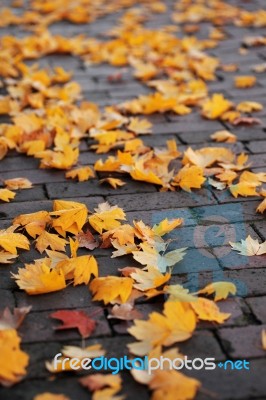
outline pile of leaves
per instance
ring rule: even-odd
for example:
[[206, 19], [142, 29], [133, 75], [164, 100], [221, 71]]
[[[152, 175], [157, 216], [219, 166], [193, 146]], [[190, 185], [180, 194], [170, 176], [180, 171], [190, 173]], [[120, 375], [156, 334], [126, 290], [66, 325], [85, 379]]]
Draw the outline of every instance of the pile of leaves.
[[[236, 294], [236, 286], [229, 282], [218, 282], [210, 284], [196, 293], [191, 293], [181, 285], [170, 283], [172, 269], [185, 255], [185, 248], [167, 251], [169, 240], [162, 239], [166, 234], [181, 226], [183, 222], [181, 218], [170, 221], [166, 219], [151, 227], [140, 221], [135, 221], [131, 224], [127, 223], [124, 211], [117, 206], [111, 206], [107, 203], [102, 203], [91, 213], [83, 203], [60, 200], [54, 200], [52, 212], [42, 210], [31, 214], [24, 214], [15, 218], [11, 227], [0, 232], [0, 255], [2, 263], [11, 263], [18, 255], [18, 249], [29, 250], [32, 244], [41, 253], [46, 253], [44, 258], [39, 258], [19, 269], [12, 276], [20, 288], [30, 295], [36, 295], [63, 290], [70, 284], [77, 285], [86, 284], [93, 296], [92, 301], [102, 302], [105, 306], [110, 304], [109, 317], [124, 320], [134, 320], [134, 325], [127, 331], [139, 341], [127, 346], [131, 355], [152, 357], [169, 354], [173, 357], [180, 353], [177, 348], [164, 352], [163, 348], [188, 339], [192, 336], [197, 324], [200, 320], [211, 321], [220, 324], [229, 318], [230, 314], [221, 312], [215, 302], [226, 298], [231, 293]], [[176, 371], [159, 371], [148, 377], [145, 370], [142, 374], [137, 370], [133, 370], [132, 374], [137, 381], [147, 384], [156, 397], [162, 388], [156, 386], [163, 372], [166, 393], [174, 393], [179, 379], [190, 394], [195, 394], [200, 385], [197, 380], [191, 379]], [[79, 249], [84, 247], [86, 253], [98, 247], [113, 248], [112, 257], [119, 257], [127, 254], [140, 264], [140, 268], [128, 266], [120, 270], [120, 275], [101, 276], [96, 259], [93, 255], [78, 255]], [[96, 327], [96, 321], [82, 311], [59, 310], [50, 316], [59, 319], [64, 323], [59, 329], [77, 328], [83, 338], [89, 337]], [[11, 362], [9, 375], [3, 373], [1, 380], [2, 384], [14, 384], [26, 373], [25, 368], [28, 357], [19, 348], [19, 341], [16, 332], [12, 330], [10, 347], [17, 357], [23, 361], [20, 375], [16, 371], [18, 365]], [[147, 300], [162, 295], [166, 300], [161, 313], [155, 312], [150, 314], [148, 320], [138, 319], [142, 315], [133, 307], [138, 299]], [[93, 358], [106, 353], [100, 345], [84, 347], [67, 346], [62, 350], [62, 361], [66, 357], [82, 359], [88, 357]], [[55, 369], [52, 363], [46, 362], [47, 369], [52, 373], [62, 372], [62, 363]], [[113, 387], [111, 383], [112, 395], [121, 390], [121, 384]], [[83, 385], [88, 386], [91, 379], [97, 379], [90, 377], [80, 380]], [[102, 391], [105, 384], [106, 375], [100, 381], [101, 385], [96, 391]], [[214, 300], [202, 296], [215, 294]], [[25, 310], [19, 309], [14, 313], [25, 314]], [[3, 364], [6, 356], [5, 352], [1, 358]], [[65, 370], [71, 369], [69, 362]], [[167, 381], [172, 382], [169, 389]], [[2, 316], [1, 322], [7, 318]], [[16, 349], [13, 344], [16, 339]]]

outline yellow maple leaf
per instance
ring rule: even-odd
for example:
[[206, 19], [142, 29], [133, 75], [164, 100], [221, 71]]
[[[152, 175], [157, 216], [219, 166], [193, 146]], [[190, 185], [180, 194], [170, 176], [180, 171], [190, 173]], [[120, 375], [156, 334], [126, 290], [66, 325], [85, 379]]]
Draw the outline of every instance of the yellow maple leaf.
[[158, 184], [159, 185], [163, 185], [163, 182], [153, 171], [149, 170], [145, 170], [139, 169], [136, 167], [132, 167], [132, 168], [130, 171], [130, 175], [134, 180], [143, 181], [150, 183]]
[[118, 226], [118, 227], [103, 233], [102, 235], [102, 239], [104, 242], [107, 238], [116, 239], [117, 239], [118, 243], [123, 246], [124, 245], [128, 243], [134, 244], [134, 229], [131, 225], [127, 224], [125, 224]]
[[222, 313], [214, 302], [210, 300], [200, 297], [198, 297], [197, 300], [189, 303], [191, 307], [195, 312], [197, 314], [198, 318], [202, 320], [213, 321], [218, 323], [222, 323], [227, 319], [229, 318], [231, 314], [229, 313]]
[[29, 360], [29, 356], [24, 352], [20, 348], [20, 343], [21, 341], [15, 329], [9, 329], [5, 330], [0, 330], [0, 346], [1, 350], [0, 355], [0, 383], [5, 386], [10, 386], [18, 382], [25, 376], [26, 372], [26, 368], [28, 364]]
[[220, 117], [227, 111], [232, 107], [232, 103], [230, 101], [226, 100], [222, 94], [216, 94], [218, 93], [214, 94], [213, 95], [213, 96], [204, 103], [202, 107], [202, 115], [207, 118], [210, 119], [216, 119]]
[[110, 206], [106, 201], [105, 203], [101, 203], [95, 210], [96, 212], [90, 216], [89, 217], [89, 222], [92, 227], [98, 232], [101, 234], [103, 230], [107, 230], [107, 231], [115, 228], [121, 225], [120, 221], [118, 220], [125, 220], [125, 214], [123, 210], [117, 206]]
[[136, 355], [143, 356], [147, 354], [155, 347], [159, 345], [169, 346], [177, 342], [185, 341], [190, 338], [196, 326], [196, 320], [195, 313], [191, 310], [189, 306], [184, 303], [168, 301], [164, 305], [164, 309], [163, 314], [153, 312], [149, 315], [149, 319], [147, 321], [143, 320], [134, 320], [134, 325], [128, 329], [128, 332], [141, 342], [138, 342], [129, 344], [128, 347], [131, 353]]
[[76, 235], [80, 232], [87, 219], [88, 210], [85, 204], [76, 202], [67, 201], [59, 200], [54, 200], [53, 207], [54, 211], [50, 213], [50, 215], [59, 217], [52, 220], [52, 225], [56, 231], [60, 234], [65, 237], [67, 231]]
[[226, 299], [230, 293], [234, 295], [235, 293], [236, 295], [236, 286], [231, 282], [213, 282], [197, 292], [199, 294], [210, 294], [215, 293], [215, 298], [213, 300], [218, 301], [222, 299]]
[[129, 125], [127, 127], [128, 130], [132, 131], [138, 135], [143, 134], [150, 134], [151, 132], [152, 124], [147, 119], [131, 118], [130, 121]]
[[46, 211], [40, 211], [33, 213], [20, 215], [13, 220], [13, 225], [20, 225], [24, 227], [29, 235], [35, 239], [37, 235], [39, 235], [44, 231], [46, 227], [51, 221], [51, 217], [50, 217], [48, 212]]
[[226, 182], [229, 186], [232, 183], [237, 176], [237, 174], [235, 171], [227, 170], [223, 171], [223, 172], [216, 175], [215, 176], [221, 181]]
[[248, 196], [256, 196], [260, 195], [256, 192], [256, 187], [257, 185], [251, 182], [242, 181], [234, 185], [229, 186], [229, 189], [233, 196], [236, 198], [240, 195], [241, 196], [247, 197]]
[[108, 177], [106, 178], [104, 178], [99, 181], [101, 183], [109, 183], [114, 189], [118, 189], [116, 188], [122, 186], [126, 184], [126, 182], [125, 182], [120, 179]]
[[177, 227], [181, 226], [182, 225], [184, 221], [183, 218], [177, 218], [173, 220], [168, 220], [167, 218], [163, 220], [158, 224], [153, 226], [152, 231], [153, 231], [155, 235], [162, 236], [170, 232]]
[[186, 376], [178, 371], [174, 370], [158, 370], [154, 375], [149, 383], [149, 387], [153, 392], [150, 400], [158, 400], [162, 399], [173, 400], [189, 400], [194, 399], [201, 384], [198, 380]]
[[26, 264], [24, 268], [19, 268], [18, 273], [14, 275], [12, 272], [12, 276], [16, 281], [16, 282], [21, 289], [25, 290], [28, 294], [33, 295], [52, 292], [61, 290], [65, 288], [66, 284], [63, 272], [54, 269], [50, 269], [45, 263], [38, 263], [34, 264]]
[[222, 131], [218, 131], [211, 135], [210, 137], [217, 142], [235, 143], [237, 140], [237, 136], [226, 130], [220, 130]]
[[79, 149], [77, 148], [73, 149], [71, 145], [65, 144], [62, 150], [63, 151], [54, 151], [48, 150], [43, 152], [42, 160], [41, 161], [40, 168], [49, 168], [64, 169], [68, 169], [77, 163], [78, 158], [79, 154]]
[[10, 201], [12, 198], [13, 200], [16, 195], [16, 193], [8, 189], [4, 188], [5, 189], [0, 189], [0, 200], [7, 202], [11, 202]]
[[235, 77], [234, 83], [236, 88], [249, 88], [254, 86], [256, 82], [256, 78], [255, 76], [251, 76], [247, 75], [248, 76], [241, 76]]
[[121, 301], [121, 303], [125, 303], [128, 299], [131, 293], [133, 285], [133, 280], [128, 277], [124, 277], [109, 276], [103, 277], [95, 278], [90, 284], [89, 288], [94, 296], [93, 299], [95, 301], [102, 301], [106, 304], [113, 302]]
[[5, 230], [0, 230], [0, 246], [6, 251], [12, 254], [16, 255], [17, 253], [17, 248], [21, 248], [27, 250], [29, 250], [30, 246], [29, 241], [23, 234], [13, 232], [15, 228], [16, 227], [11, 227]]
[[216, 162], [222, 162], [229, 163], [233, 161], [235, 157], [234, 153], [230, 150], [222, 147], [208, 147], [199, 149], [194, 151], [190, 146], [184, 153], [184, 156], [182, 162], [185, 165], [189, 163], [200, 167], [205, 168], [210, 166]]
[[204, 183], [206, 179], [203, 175], [204, 171], [202, 167], [194, 165], [190, 166], [189, 165], [185, 165], [178, 173], [173, 179], [172, 185], [176, 186], [180, 186], [184, 191], [191, 192], [192, 187], [193, 188], [201, 188], [202, 184]]
[[93, 171], [89, 166], [85, 166], [83, 167], [77, 168], [69, 171], [65, 173], [66, 178], [70, 178], [74, 179], [77, 178], [79, 182], [87, 181], [90, 178], [95, 176]]
[[260, 186], [261, 184], [266, 182], [266, 173], [262, 172], [258, 173], [254, 173], [249, 171], [244, 171], [241, 175], [239, 179], [240, 182], [248, 182], [257, 186]]
[[150, 266], [145, 270], [144, 268], [143, 270], [136, 268], [135, 271], [130, 274], [131, 278], [133, 278], [135, 282], [133, 286], [137, 289], [141, 291], [145, 291], [151, 289], [156, 288], [162, 285], [166, 282], [171, 278], [171, 274], [169, 273], [168, 273], [164, 275], [156, 268]]
[[55, 269], [59, 272], [61, 271], [64, 275], [66, 280], [73, 279], [74, 281], [74, 286], [78, 285], [83, 283], [88, 284], [92, 275], [98, 278], [98, 267], [96, 259], [92, 256], [83, 255], [83, 256], [75, 257], [68, 259], [63, 260], [57, 263]]
[[61, 238], [56, 234], [52, 234], [44, 230], [43, 230], [41, 234], [38, 237], [36, 241], [36, 246], [37, 250], [41, 253], [49, 247], [53, 250], [58, 251], [64, 251], [65, 249], [66, 244], [68, 243], [65, 239]]
[[249, 113], [255, 111], [260, 111], [263, 109], [263, 105], [261, 103], [250, 101], [245, 101], [240, 103], [239, 103], [236, 108], [237, 110], [238, 111], [246, 113]]
[[4, 181], [4, 183], [8, 189], [14, 190], [19, 189], [25, 189], [30, 188], [32, 187], [32, 183], [26, 178], [16, 178], [12, 179], [8, 179]]

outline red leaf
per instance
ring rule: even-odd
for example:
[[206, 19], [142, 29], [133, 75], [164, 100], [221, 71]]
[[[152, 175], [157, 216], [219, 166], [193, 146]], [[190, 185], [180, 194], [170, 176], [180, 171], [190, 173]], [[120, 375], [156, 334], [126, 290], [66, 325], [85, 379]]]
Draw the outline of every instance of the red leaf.
[[94, 330], [96, 326], [96, 322], [90, 318], [87, 314], [82, 311], [60, 310], [50, 314], [50, 317], [61, 320], [63, 324], [55, 329], [59, 330], [64, 329], [70, 329], [74, 328], [78, 329], [79, 332], [83, 338], [88, 338], [90, 335]]

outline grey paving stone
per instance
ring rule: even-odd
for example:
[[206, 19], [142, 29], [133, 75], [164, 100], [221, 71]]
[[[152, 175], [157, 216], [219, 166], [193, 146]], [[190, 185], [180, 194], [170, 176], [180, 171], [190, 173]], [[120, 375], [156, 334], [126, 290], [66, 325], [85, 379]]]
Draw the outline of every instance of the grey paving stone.
[[264, 357], [265, 353], [261, 344], [261, 334], [262, 330], [266, 328], [266, 325], [251, 325], [246, 327], [226, 328], [222, 328], [218, 330], [218, 334], [221, 339], [222, 344], [228, 353], [230, 357], [237, 358]]
[[88, 287], [85, 285], [80, 285], [75, 287], [73, 286], [68, 286], [62, 291], [44, 294], [43, 295], [33, 296], [28, 295], [25, 291], [15, 291], [14, 294], [18, 307], [25, 307], [32, 306], [32, 311], [42, 311], [64, 309], [78, 309], [86, 307], [91, 304], [91, 296]]
[[206, 330], [196, 331], [191, 340], [179, 344], [179, 348], [181, 352], [185, 355], [187, 355], [189, 359], [200, 358], [215, 357], [216, 361], [225, 360], [225, 356], [217, 340], [214, 336], [213, 333]]
[[6, 290], [0, 289], [0, 296], [1, 312], [7, 307], [11, 309], [12, 310], [15, 305], [15, 301], [13, 293], [12, 293], [8, 290]]
[[247, 144], [248, 149], [253, 153], [257, 154], [258, 153], [265, 153], [266, 151], [266, 139], [265, 141], [261, 140], [262, 141], [252, 141]]
[[16, 202], [23, 202], [28, 201], [29, 197], [32, 201], [46, 200], [47, 198], [45, 191], [43, 187], [44, 186], [38, 185], [40, 186], [33, 186], [32, 188], [28, 189], [15, 190], [16, 194], [15, 199], [11, 200], [15, 203]]
[[125, 185], [115, 190], [109, 185], [105, 184], [99, 184], [99, 180], [91, 180], [84, 182], [66, 182], [58, 183], [55, 185], [52, 183], [46, 185], [48, 195], [50, 199], [70, 197], [83, 196], [95, 196], [99, 195], [103, 196], [110, 195], [114, 193], [118, 196], [125, 193], [147, 193], [156, 192], [156, 189], [154, 185], [146, 183], [140, 185], [136, 182], [127, 179]]
[[207, 206], [193, 208], [192, 210], [197, 219], [199, 224], [208, 224], [214, 221], [222, 224], [226, 223], [245, 222], [257, 220], [262, 220], [263, 216], [260, 214], [255, 212], [256, 207], [259, 205], [259, 201], [252, 201], [240, 202], [242, 201], [235, 203], [222, 204], [205, 207]]
[[117, 204], [121, 207], [128, 211], [156, 209], [174, 208], [194, 206], [201, 204], [215, 204], [215, 201], [211, 193], [205, 189], [196, 192], [188, 193], [183, 191], [173, 192], [168, 192], [150, 193], [147, 201], [147, 196], [144, 194], [133, 195], [107, 196], [107, 200], [113, 205]]
[[266, 296], [262, 296], [258, 297], [251, 297], [246, 299], [247, 304], [248, 304], [251, 309], [257, 320], [264, 324], [266, 323]]
[[35, 159], [31, 157], [23, 156], [17, 156], [15, 161], [13, 157], [7, 157], [0, 161], [0, 166], [1, 172], [8, 171], [18, 171], [30, 169], [37, 169], [39, 165], [39, 160]]
[[209, 395], [215, 396], [220, 400], [241, 400], [264, 399], [265, 395], [265, 384], [261, 378], [261, 371], [264, 371], [266, 367], [266, 361], [257, 359], [259, 360], [250, 360], [250, 370], [232, 370], [228, 367], [225, 371], [224, 367], [215, 369], [207, 372], [203, 370], [190, 372], [186, 372], [186, 374], [194, 377], [201, 381], [202, 385], [202, 389], [197, 396], [197, 400], [206, 400]]

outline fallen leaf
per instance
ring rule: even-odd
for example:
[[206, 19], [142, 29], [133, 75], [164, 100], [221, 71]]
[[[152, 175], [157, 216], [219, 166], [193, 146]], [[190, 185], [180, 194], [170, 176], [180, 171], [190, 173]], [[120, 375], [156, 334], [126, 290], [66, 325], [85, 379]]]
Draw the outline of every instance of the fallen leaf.
[[213, 282], [197, 292], [197, 294], [211, 294], [215, 293], [214, 301], [218, 301], [224, 299], [226, 299], [230, 293], [234, 295], [236, 294], [236, 287], [233, 283], [229, 282]]
[[108, 177], [110, 178], [105, 178], [100, 180], [99, 182], [102, 183], [107, 183], [111, 185], [114, 189], [118, 189], [116, 188], [122, 186], [126, 184], [127, 183], [119, 179], [115, 178], [112, 178]]
[[261, 124], [261, 120], [253, 117], [238, 117], [232, 121], [232, 124], [236, 126], [241, 125], [252, 125]]
[[77, 178], [79, 182], [81, 182], [89, 180], [89, 178], [93, 178], [95, 176], [93, 171], [89, 166], [85, 166], [83, 167], [77, 168], [69, 171], [65, 173], [66, 178], [70, 178], [74, 179]]
[[90, 216], [89, 217], [89, 222], [92, 227], [98, 232], [101, 234], [103, 230], [107, 230], [113, 229], [117, 227], [121, 224], [119, 220], [125, 220], [125, 214], [123, 210], [117, 206], [110, 206], [107, 202], [101, 204], [95, 209], [95, 213]]
[[219, 323], [223, 323], [225, 320], [229, 318], [231, 314], [229, 313], [222, 313], [214, 302], [210, 300], [200, 297], [198, 297], [197, 300], [189, 303], [190, 305], [197, 315], [199, 319], [204, 320], [211, 321]]
[[96, 259], [91, 255], [85, 255], [83, 256], [76, 257], [65, 259], [60, 261], [56, 264], [55, 269], [59, 273], [63, 273], [66, 280], [74, 280], [74, 286], [82, 284], [88, 284], [90, 280], [92, 275], [98, 277], [98, 265]]
[[178, 371], [174, 370], [165, 371], [161, 370], [156, 372], [149, 384], [149, 387], [153, 392], [151, 399], [154, 400], [166, 399], [169, 400], [189, 400], [194, 399], [201, 384], [198, 380], [186, 376]]
[[29, 362], [29, 356], [24, 352], [20, 348], [20, 344], [21, 340], [18, 335], [16, 329], [6, 329], [4, 330], [0, 330], [0, 350], [1, 348], [0, 357], [0, 383], [4, 386], [9, 387], [18, 382], [26, 375], [26, 368]]
[[211, 135], [210, 137], [217, 142], [235, 143], [237, 140], [237, 136], [226, 130], [220, 130], [222, 131], [218, 131]]
[[242, 239], [240, 243], [237, 243], [229, 242], [230, 246], [231, 244], [232, 249], [239, 252], [239, 254], [247, 256], [260, 255], [265, 254], [266, 252], [266, 241], [260, 244], [258, 240], [256, 239], [251, 239], [253, 238], [249, 235], [245, 240]]
[[84, 232], [80, 232], [76, 237], [77, 240], [80, 248], [86, 248], [90, 250], [93, 250], [99, 246], [99, 244], [90, 231], [88, 229]]
[[52, 292], [64, 289], [66, 285], [65, 279], [62, 271], [58, 271], [50, 268], [44, 263], [42, 264], [37, 264], [25, 265], [25, 268], [19, 268], [17, 274], [12, 273], [12, 276], [16, 281], [20, 289], [25, 290], [28, 294], [33, 295]]
[[17, 329], [22, 323], [27, 314], [31, 311], [31, 306], [27, 307], [14, 308], [12, 313], [10, 309], [7, 307], [4, 309], [0, 316], [0, 331], [10, 329]]
[[22, 234], [13, 232], [14, 228], [15, 227], [11, 227], [5, 230], [0, 230], [0, 245], [3, 249], [12, 254], [16, 255], [17, 253], [17, 248], [26, 249], [24, 250], [29, 250], [30, 246], [29, 240]]
[[126, 303], [131, 293], [133, 285], [133, 281], [131, 278], [127, 277], [105, 276], [107, 277], [102, 277], [96, 278], [91, 282], [89, 288], [94, 296], [93, 299], [95, 301], [102, 301], [106, 304], [113, 302], [117, 300], [121, 301], [122, 303]]
[[4, 180], [4, 184], [6, 185], [7, 189], [15, 190], [20, 189], [27, 189], [32, 187], [32, 182], [30, 181], [26, 178], [13, 178], [15, 179], [10, 179]]
[[128, 320], [128, 321], [139, 318], [142, 318], [142, 313], [141, 313], [135, 309], [134, 308], [132, 304], [128, 303], [125, 303], [120, 305], [116, 304], [112, 307], [110, 314], [108, 315], [108, 319], [113, 319]]
[[7, 202], [8, 202], [13, 199], [16, 195], [16, 193], [11, 191], [11, 190], [4, 188], [5, 189], [0, 189], [0, 200]]
[[256, 77], [254, 76], [237, 76], [239, 77], [235, 77], [234, 83], [236, 88], [249, 88], [254, 86], [256, 82]]
[[35, 246], [40, 253], [41, 253], [49, 247], [53, 250], [56, 251], [65, 251], [65, 247], [68, 242], [65, 239], [61, 238], [56, 234], [52, 234], [44, 230], [43, 230], [36, 240], [36, 244]]
[[81, 311], [73, 310], [59, 310], [49, 315], [52, 318], [59, 319], [63, 323], [61, 326], [54, 328], [57, 330], [74, 329], [78, 329], [80, 335], [84, 338], [88, 338], [94, 331], [96, 326], [96, 322], [88, 316], [85, 312]]

